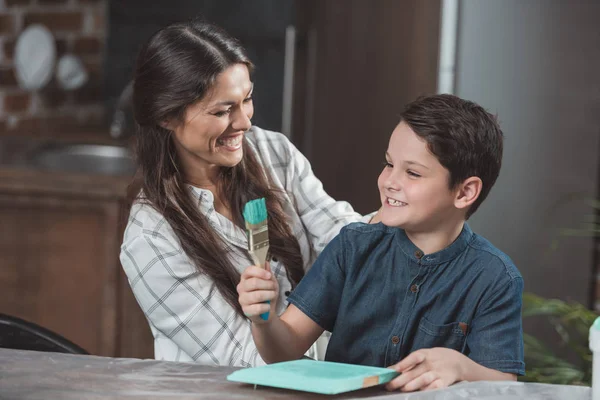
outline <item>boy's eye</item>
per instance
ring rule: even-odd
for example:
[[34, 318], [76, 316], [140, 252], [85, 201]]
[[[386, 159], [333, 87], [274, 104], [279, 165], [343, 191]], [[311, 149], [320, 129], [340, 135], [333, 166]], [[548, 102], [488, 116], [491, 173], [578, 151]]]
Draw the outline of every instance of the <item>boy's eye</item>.
[[409, 176], [414, 177], [419, 177], [422, 176], [417, 173], [413, 171], [409, 170], [408, 169], [407, 173]]

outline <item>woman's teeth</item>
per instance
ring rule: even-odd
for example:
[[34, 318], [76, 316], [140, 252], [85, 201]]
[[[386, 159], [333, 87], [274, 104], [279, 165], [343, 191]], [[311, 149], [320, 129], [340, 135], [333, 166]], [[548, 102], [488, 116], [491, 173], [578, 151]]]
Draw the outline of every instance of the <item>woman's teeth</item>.
[[406, 204], [406, 203], [396, 200], [389, 198], [388, 197], [387, 201], [389, 205], [394, 206], [405, 206]]
[[227, 138], [221, 139], [217, 139], [217, 144], [221, 145], [234, 148], [239, 146], [240, 145], [242, 141], [243, 135], [238, 135], [238, 136]]

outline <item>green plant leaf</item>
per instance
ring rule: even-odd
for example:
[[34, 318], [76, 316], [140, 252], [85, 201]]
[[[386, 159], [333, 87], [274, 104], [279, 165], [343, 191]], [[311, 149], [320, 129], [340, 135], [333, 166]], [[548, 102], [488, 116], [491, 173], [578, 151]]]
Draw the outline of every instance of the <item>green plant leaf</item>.
[[589, 349], [588, 342], [589, 328], [598, 316], [595, 312], [578, 303], [572, 302], [568, 303], [558, 299], [546, 299], [530, 293], [523, 293], [523, 317], [538, 316], [545, 317], [560, 337], [562, 344], [572, 350], [581, 362], [580, 368], [556, 356], [543, 342], [532, 336], [525, 333], [523, 334], [526, 368], [526, 377], [519, 378], [521, 381], [563, 384], [590, 384], [591, 377], [592, 354]]

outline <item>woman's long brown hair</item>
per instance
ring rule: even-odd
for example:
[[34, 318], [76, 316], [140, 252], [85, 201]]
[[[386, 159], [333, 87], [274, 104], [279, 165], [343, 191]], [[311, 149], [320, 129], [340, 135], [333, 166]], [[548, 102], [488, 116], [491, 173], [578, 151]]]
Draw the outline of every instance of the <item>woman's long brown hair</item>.
[[[229, 246], [211, 226], [208, 220], [200, 211], [181, 175], [177, 156], [170, 132], [161, 126], [162, 121], [174, 118], [182, 120], [186, 107], [203, 98], [221, 72], [235, 64], [244, 64], [252, 72], [253, 66], [239, 42], [217, 27], [199, 20], [170, 25], [157, 32], [140, 51], [134, 76], [133, 106], [136, 123], [136, 153], [139, 170], [129, 195], [149, 204], [162, 214], [176, 234], [184, 251], [199, 270], [213, 280], [216, 288], [239, 315], [244, 316], [235, 291], [241, 276], [228, 257]], [[247, 201], [262, 197], [267, 200], [270, 253], [282, 263], [293, 286], [298, 283], [304, 274], [299, 244], [292, 232], [283, 209], [281, 192], [274, 188], [270, 173], [262, 167], [245, 137], [243, 143], [243, 160], [232, 168], [222, 167], [219, 174], [218, 195], [230, 207], [235, 224], [243, 228], [242, 208]]]

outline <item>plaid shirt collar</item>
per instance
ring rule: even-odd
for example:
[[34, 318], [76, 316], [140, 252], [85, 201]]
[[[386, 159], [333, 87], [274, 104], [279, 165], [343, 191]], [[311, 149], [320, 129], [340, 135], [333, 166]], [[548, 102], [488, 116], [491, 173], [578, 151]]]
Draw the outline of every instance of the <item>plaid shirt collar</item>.
[[188, 188], [193, 197], [197, 199], [197, 204], [200, 211], [203, 215], [205, 215], [211, 225], [221, 236], [225, 241], [243, 249], [248, 249], [248, 241], [245, 230], [237, 226], [231, 221], [217, 212], [214, 207], [214, 195], [210, 190], [199, 188], [188, 184]]

